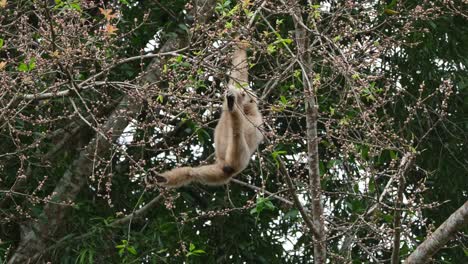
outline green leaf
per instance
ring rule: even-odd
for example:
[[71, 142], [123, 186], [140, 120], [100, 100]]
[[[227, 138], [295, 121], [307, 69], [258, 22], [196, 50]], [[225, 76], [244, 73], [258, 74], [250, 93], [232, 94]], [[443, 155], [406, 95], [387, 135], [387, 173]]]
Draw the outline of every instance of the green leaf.
[[282, 38], [278, 40], [275, 42], [283, 44], [285, 46], [290, 44], [294, 41], [292, 39], [286, 38], [284, 39]]
[[288, 99], [287, 101], [286, 97], [281, 95], [280, 98], [280, 100], [283, 105], [287, 105], [288, 103]]
[[182, 23], [180, 23], [179, 22], [178, 27], [185, 32], [188, 32], [189, 30], [189, 29], [186, 24]]
[[4, 45], [4, 39], [2, 38], [0, 38], [0, 50]]
[[250, 213], [251, 214], [259, 214], [266, 209], [267, 210], [274, 211], [276, 207], [274, 205], [269, 199], [270, 198], [259, 197], [257, 200], [256, 207], [251, 210]]
[[88, 263], [90, 264], [94, 263], [94, 250], [89, 250], [88, 253], [89, 251], [88, 256]]
[[72, 2], [74, 3], [70, 3], [70, 8], [80, 12], [82, 11], [81, 7], [79, 3], [80, 2]]
[[299, 213], [300, 212], [296, 209], [293, 209], [291, 210], [284, 215], [285, 218], [290, 219], [296, 219], [298, 217]]
[[409, 248], [407, 244], [408, 243], [403, 242], [403, 246], [402, 244], [400, 251], [400, 256], [405, 256], [409, 254]]
[[196, 249], [195, 245], [192, 243], [190, 243], [189, 250], [189, 252], [185, 255], [188, 257], [194, 255], [194, 256], [198, 256], [202, 254], [203, 254], [207, 253], [203, 250], [201, 249]]
[[76, 259], [75, 263], [85, 263], [84, 259], [85, 259], [87, 251], [87, 249], [85, 249], [81, 251], [78, 258]]
[[27, 72], [28, 70], [28, 65], [26, 63], [22, 62], [21, 62], [18, 67], [17, 69], [21, 72]]
[[382, 217], [385, 222], [389, 223], [393, 223], [393, 216], [389, 214], [382, 214]]
[[295, 70], [293, 74], [294, 77], [300, 80], [302, 71], [300, 70]]
[[323, 161], [320, 161], [319, 164], [319, 168], [320, 176], [322, 176], [326, 173], [326, 169]]
[[208, 132], [204, 129], [203, 128], [200, 128], [196, 129], [197, 136], [200, 143], [204, 144], [206, 141], [206, 140], [210, 138], [210, 136]]
[[164, 97], [161, 95], [160, 94], [157, 98], [157, 102], [158, 101], [161, 103], [163, 103]]
[[274, 44], [270, 44], [269, 46], [268, 44], [267, 51], [269, 54], [274, 54], [272, 53], [276, 52], [276, 46]]
[[30, 71], [34, 69], [35, 67], [36, 69], [36, 59], [34, 58], [32, 58], [29, 63], [28, 66], [28, 70]]
[[137, 255], [137, 252], [135, 248], [131, 246], [128, 246], [127, 249], [128, 252], [134, 255]]
[[201, 249], [198, 249], [191, 252], [196, 255], [205, 254], [206, 252], [205, 251]]
[[278, 168], [280, 164], [279, 163], [278, 157], [281, 155], [283, 155], [287, 153], [287, 151], [281, 150], [276, 150], [278, 151], [274, 151], [272, 154], [272, 157], [275, 162], [277, 166]]
[[165, 247], [164, 249], [162, 249], [156, 252], [158, 254], [164, 253], [168, 251], [167, 247], [166, 249]]
[[183, 67], [188, 67], [186, 68], [191, 67], [191, 64], [187, 62], [182, 62], [181, 65]]
[[264, 203], [266, 207], [266, 209], [271, 210], [273, 211], [276, 207], [274, 206], [272, 202], [268, 199], [264, 202]]

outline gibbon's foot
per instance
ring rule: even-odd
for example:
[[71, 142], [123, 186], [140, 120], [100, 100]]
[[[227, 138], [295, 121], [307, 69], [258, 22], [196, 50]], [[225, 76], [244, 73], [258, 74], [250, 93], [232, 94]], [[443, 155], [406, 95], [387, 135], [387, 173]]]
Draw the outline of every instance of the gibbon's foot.
[[226, 95], [227, 104], [229, 112], [232, 112], [234, 108], [235, 99], [235, 95], [233, 93], [229, 92]]
[[167, 182], [167, 179], [164, 177], [154, 172], [150, 171], [149, 173], [152, 175], [146, 175], [145, 180], [146, 184], [149, 185], [159, 184], [163, 183], [163, 184]]
[[167, 181], [168, 180], [164, 177], [159, 175], [157, 175], [153, 178], [155, 178], [157, 183], [166, 183]]

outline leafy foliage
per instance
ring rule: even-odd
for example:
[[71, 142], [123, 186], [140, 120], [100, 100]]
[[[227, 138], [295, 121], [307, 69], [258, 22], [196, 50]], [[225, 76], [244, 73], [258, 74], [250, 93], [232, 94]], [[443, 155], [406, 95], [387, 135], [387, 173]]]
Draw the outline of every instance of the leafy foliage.
[[[336, 1], [286, 6], [280, 1], [240, 1], [223, 0], [210, 2], [212, 11], [204, 24], [203, 13], [194, 13], [195, 3], [184, 1], [74, 1], [57, 0], [49, 3], [38, 1], [9, 1], [0, 7], [0, 190], [0, 263], [14, 256], [25, 237], [19, 234], [37, 224], [47, 240], [40, 244], [42, 260], [63, 263], [313, 263], [314, 242], [285, 182], [284, 170], [292, 177], [298, 199], [308, 212], [312, 200], [309, 176], [311, 151], [307, 149], [306, 96], [313, 94], [318, 104], [319, 169], [327, 229], [327, 249], [330, 262], [337, 263], [389, 261], [396, 213], [401, 211], [403, 232], [400, 253], [402, 259], [466, 200], [468, 185], [466, 158], [468, 137], [468, 78], [466, 74], [468, 34], [464, 1], [444, 5], [442, 1]], [[151, 189], [145, 186], [144, 176], [149, 170], [162, 171], [186, 164], [194, 166], [212, 161], [214, 130], [222, 106], [224, 84], [227, 79], [233, 37], [239, 34], [253, 45], [249, 51], [251, 85], [258, 97], [266, 121], [262, 130], [267, 140], [252, 157], [251, 165], [228, 186], [213, 187], [194, 184], [175, 190]], [[457, 263], [465, 259], [466, 237], [459, 235], [435, 257], [438, 261]], [[416, 161], [406, 174], [403, 209], [395, 211], [400, 163], [405, 152], [415, 154]], [[303, 62], [298, 45], [297, 29], [306, 26], [310, 37]], [[94, 140], [101, 137], [111, 144], [96, 156], [82, 154], [102, 143]], [[63, 187], [63, 182], [84, 170], [90, 171], [82, 181]], [[127, 122], [124, 130], [104, 130], [109, 121]], [[290, 12], [297, 7], [306, 24], [297, 26]], [[87, 167], [76, 168], [79, 159], [90, 161]], [[138, 104], [138, 115], [126, 110]], [[77, 195], [69, 200], [64, 196], [77, 190]], [[135, 213], [150, 205], [150, 209], [140, 215]]]

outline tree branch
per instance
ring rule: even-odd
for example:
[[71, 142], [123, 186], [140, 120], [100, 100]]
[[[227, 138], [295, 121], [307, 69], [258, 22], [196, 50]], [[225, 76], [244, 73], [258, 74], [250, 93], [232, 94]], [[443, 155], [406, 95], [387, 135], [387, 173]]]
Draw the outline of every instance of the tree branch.
[[154, 208], [163, 197], [163, 196], [164, 195], [160, 194], [154, 198], [148, 203], [144, 206], [132, 213], [111, 223], [110, 226], [114, 227], [128, 223], [134, 218], [136, 217], [140, 217], [145, 214], [151, 209]]
[[392, 264], [396, 264], [400, 263], [399, 252], [400, 254], [400, 248], [401, 224], [401, 210], [400, 210], [403, 199], [403, 195], [405, 188], [405, 175], [412, 163], [414, 159], [414, 154], [410, 152], [406, 152], [401, 161], [400, 166], [396, 175], [398, 182], [397, 199], [395, 204], [394, 219], [394, 225], [393, 223], [394, 231], [394, 237], [391, 261]]
[[416, 249], [410, 256], [406, 259], [405, 264], [420, 264], [427, 263], [430, 259], [442, 246], [446, 244], [457, 231], [468, 224], [468, 201], [455, 212], [441, 225], [437, 228], [435, 232], [431, 235], [420, 245]]
[[[178, 53], [187, 49], [187, 47], [171, 51], [164, 52], [160, 52], [156, 54], [148, 54], [131, 57], [120, 60], [116, 62], [110, 66], [106, 69], [91, 77], [85, 80], [78, 84], [78, 88], [83, 88], [86, 84], [91, 82], [99, 77], [106, 72], [119, 65], [133, 61], [154, 58], [160, 58], [164, 56], [171, 56], [178, 55]], [[71, 89], [61, 91], [57, 92], [52, 92], [36, 94], [27, 94], [21, 95], [16, 99], [34, 100], [38, 101], [52, 98], [68, 96], [72, 91]], [[105, 83], [106, 82], [101, 82], [98, 84]]]
[[322, 195], [320, 174], [319, 169], [319, 161], [318, 146], [319, 140], [317, 132], [318, 108], [318, 104], [315, 98], [316, 94], [311, 80], [313, 72], [310, 53], [307, 49], [310, 36], [304, 27], [301, 11], [299, 5], [296, 1], [291, 12], [295, 27], [295, 41], [297, 45], [298, 56], [298, 61], [301, 67], [304, 88], [306, 115], [307, 137], [308, 168], [309, 176], [309, 186], [312, 199], [312, 218], [314, 226], [316, 229], [314, 233], [314, 261], [317, 263], [326, 263], [326, 243], [325, 245], [326, 236], [321, 196]]
[[298, 209], [307, 226], [310, 230], [313, 236], [316, 237], [320, 235], [318, 229], [313, 221], [309, 215], [309, 211], [304, 208], [299, 199], [296, 192], [296, 188], [289, 174], [286, 169], [286, 168], [282, 159], [277, 157], [278, 160], [280, 165], [280, 170], [284, 177], [288, 186], [290, 193], [293, 198], [294, 203]]

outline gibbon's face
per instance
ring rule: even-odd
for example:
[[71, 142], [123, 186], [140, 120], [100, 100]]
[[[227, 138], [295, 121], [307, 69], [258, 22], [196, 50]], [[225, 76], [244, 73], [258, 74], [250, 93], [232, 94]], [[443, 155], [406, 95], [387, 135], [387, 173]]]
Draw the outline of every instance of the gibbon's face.
[[242, 105], [253, 104], [257, 102], [257, 100], [256, 96], [251, 89], [244, 89], [240, 91], [242, 99]]
[[231, 90], [235, 93], [237, 100], [237, 104], [241, 106], [247, 105], [249, 104], [256, 103], [257, 101], [256, 97], [252, 90], [248, 88], [236, 88], [238, 89], [233, 89]]

